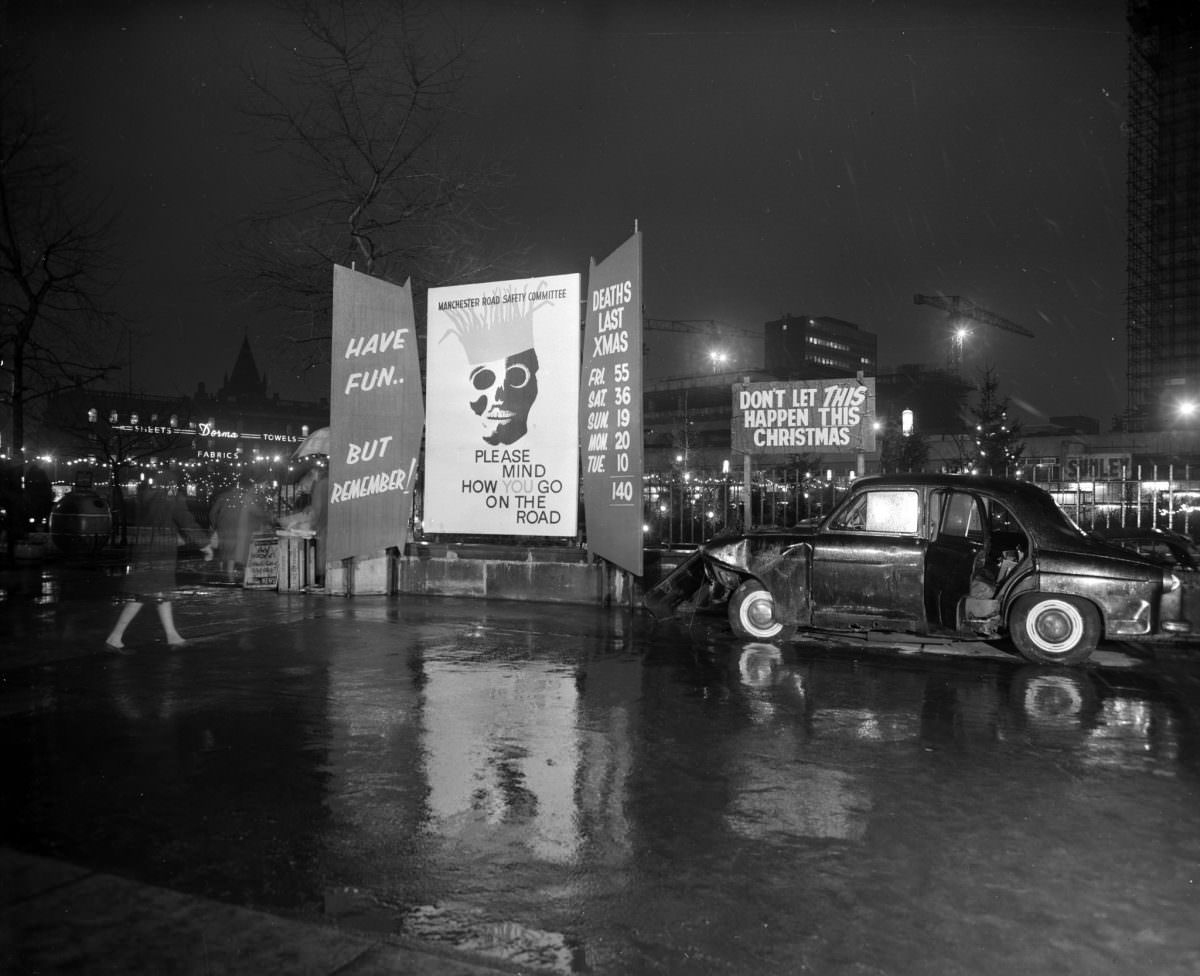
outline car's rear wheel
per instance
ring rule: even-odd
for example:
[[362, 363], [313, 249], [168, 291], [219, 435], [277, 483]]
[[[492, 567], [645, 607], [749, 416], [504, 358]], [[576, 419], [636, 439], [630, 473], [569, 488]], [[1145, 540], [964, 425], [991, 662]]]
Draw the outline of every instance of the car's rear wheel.
[[779, 636], [784, 630], [783, 623], [776, 618], [774, 600], [770, 592], [759, 582], [751, 579], [740, 584], [729, 599], [728, 614], [731, 626], [736, 635], [744, 639], [759, 640], [770, 640]]
[[1038, 664], [1075, 665], [1086, 661], [1099, 642], [1101, 628], [1100, 617], [1095, 607], [1087, 601], [1070, 596], [1043, 594], [1025, 594], [1016, 601], [1009, 619], [1010, 635], [1019, 652], [1027, 659]]

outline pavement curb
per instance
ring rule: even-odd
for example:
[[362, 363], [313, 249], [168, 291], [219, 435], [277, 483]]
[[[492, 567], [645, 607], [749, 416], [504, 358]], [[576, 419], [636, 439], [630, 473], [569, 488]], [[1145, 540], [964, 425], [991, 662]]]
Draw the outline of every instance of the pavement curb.
[[419, 976], [487, 976], [512, 970], [481, 965], [407, 947], [340, 928], [306, 923], [136, 882], [56, 860], [0, 847], [0, 972], [14, 976], [58, 973], [253, 974], [276, 973], [351, 976], [404, 973]]

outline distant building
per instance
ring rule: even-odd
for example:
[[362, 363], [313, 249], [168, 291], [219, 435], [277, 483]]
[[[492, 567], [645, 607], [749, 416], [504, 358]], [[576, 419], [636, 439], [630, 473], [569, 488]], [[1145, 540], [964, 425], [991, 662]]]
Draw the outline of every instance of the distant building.
[[1180, 408], [1200, 403], [1200, 165], [1200, 6], [1192, 0], [1129, 0], [1127, 11], [1129, 36], [1128, 160], [1127, 173], [1127, 299], [1128, 401], [1125, 425], [1129, 431], [1162, 430], [1197, 421], [1195, 412], [1189, 421]]
[[[233, 366], [216, 394], [209, 394], [201, 381], [193, 397], [170, 397], [147, 393], [79, 388], [61, 393], [49, 403], [45, 418], [47, 439], [55, 443], [55, 455], [80, 471], [88, 470], [93, 481], [108, 483], [114, 475], [121, 481], [136, 480], [139, 472], [169, 463], [185, 469], [201, 494], [243, 477], [262, 483], [279, 477], [286, 469], [291, 454], [308, 432], [329, 424], [329, 402], [324, 398], [316, 402], [283, 400], [268, 392], [267, 375], [258, 370], [248, 338], [244, 338]], [[70, 482], [75, 476], [70, 470], [57, 471], [59, 482]]]
[[877, 365], [877, 336], [853, 324], [839, 319], [806, 315], [794, 316], [789, 313], [782, 318], [765, 324], [765, 367], [779, 379], [844, 377], [858, 374], [874, 375]]
[[245, 434], [244, 440], [253, 440], [248, 435], [256, 433], [271, 441], [284, 438], [297, 444], [309, 430], [329, 424], [329, 405], [327, 397], [317, 402], [286, 401], [268, 393], [267, 374], [259, 372], [248, 338], [244, 338], [231, 372], [225, 375], [222, 385], [214, 396], [209, 394], [202, 381], [191, 399], [192, 414], [202, 429], [205, 423], [223, 431]]
[[[1055, 428], [1057, 432], [1065, 434], [1088, 435], [1100, 435], [1100, 422], [1095, 418], [1079, 415], [1049, 417], [1049, 426]], [[1031, 431], [1031, 427], [1025, 426], [1025, 431]]]

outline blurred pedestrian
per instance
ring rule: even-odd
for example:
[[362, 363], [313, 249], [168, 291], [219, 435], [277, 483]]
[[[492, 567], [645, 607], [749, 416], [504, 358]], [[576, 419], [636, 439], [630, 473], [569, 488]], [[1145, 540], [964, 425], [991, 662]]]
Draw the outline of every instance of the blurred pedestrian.
[[3, 520], [3, 532], [7, 556], [10, 563], [14, 561], [16, 544], [25, 537], [27, 528], [26, 508], [23, 487], [22, 469], [18, 462], [0, 458], [0, 516]]
[[327, 469], [321, 468], [313, 485], [311, 505], [312, 511], [312, 526], [315, 533], [315, 556], [314, 581], [316, 586], [323, 587], [325, 583], [325, 559], [328, 522], [329, 482]]
[[314, 567], [312, 584], [317, 587], [325, 586], [325, 560], [328, 523], [329, 481], [327, 465], [319, 461], [313, 463], [310, 457], [309, 465], [295, 482], [296, 493], [293, 502], [292, 511], [279, 519], [280, 527], [285, 535], [299, 535], [313, 540]]
[[130, 559], [123, 585], [124, 602], [114, 628], [105, 640], [106, 649], [118, 653], [129, 653], [123, 642], [124, 633], [147, 600], [154, 600], [168, 645], [179, 646], [186, 642], [175, 627], [171, 598], [175, 588], [178, 551], [181, 539], [200, 548], [207, 562], [213, 554], [208, 535], [197, 523], [187, 508], [180, 481], [170, 481], [166, 489], [147, 483], [139, 484], [137, 502], [137, 524], [130, 540]]
[[220, 492], [216, 497], [210, 510], [210, 525], [214, 533], [213, 544], [219, 555], [223, 572], [229, 579], [236, 579], [239, 570], [244, 570], [253, 537], [271, 526], [272, 520], [249, 479], [242, 478], [237, 485]]

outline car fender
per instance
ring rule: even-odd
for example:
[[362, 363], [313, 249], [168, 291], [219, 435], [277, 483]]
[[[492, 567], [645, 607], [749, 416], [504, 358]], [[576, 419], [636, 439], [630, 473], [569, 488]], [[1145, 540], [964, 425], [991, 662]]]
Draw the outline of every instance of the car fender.
[[789, 547], [776, 554], [769, 560], [763, 560], [757, 567], [757, 577], [774, 598], [776, 617], [786, 625], [794, 627], [807, 625], [811, 617], [811, 606], [809, 582], [809, 571], [812, 547], [807, 543], [800, 543]]
[[1013, 581], [1011, 588], [1004, 593], [1002, 615], [1006, 622], [1013, 604], [1022, 594], [1037, 592], [1070, 596], [1085, 600], [1096, 608], [1100, 616], [1103, 636], [1136, 636], [1150, 633], [1154, 625], [1154, 605], [1158, 597], [1154, 585], [1144, 580], [1098, 579], [1094, 577], [1070, 574], [1032, 571]]
[[810, 546], [804, 538], [797, 538], [810, 533], [782, 532], [778, 533], [757, 533], [734, 539], [713, 540], [700, 548], [711, 578], [732, 592], [742, 580], [752, 579], [762, 584], [770, 593], [776, 605], [776, 612], [785, 624], [793, 626], [803, 625], [809, 603], [807, 586]]

